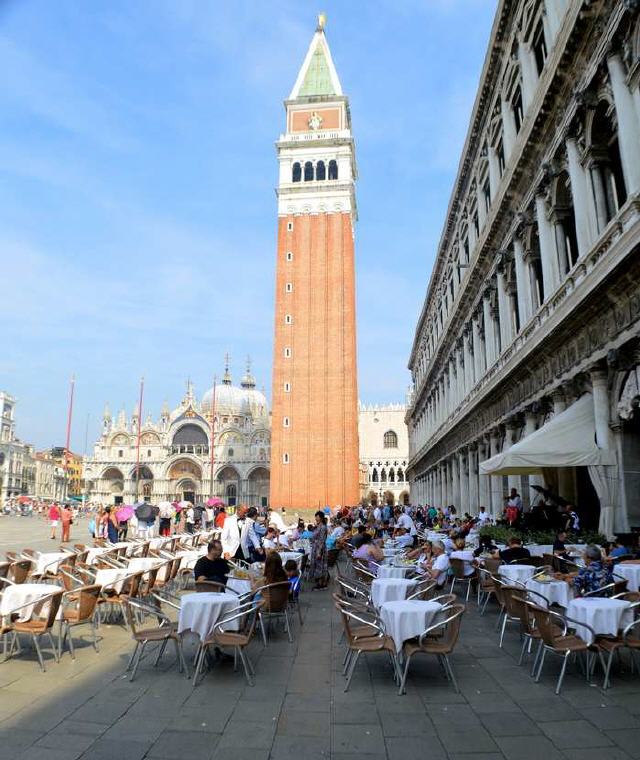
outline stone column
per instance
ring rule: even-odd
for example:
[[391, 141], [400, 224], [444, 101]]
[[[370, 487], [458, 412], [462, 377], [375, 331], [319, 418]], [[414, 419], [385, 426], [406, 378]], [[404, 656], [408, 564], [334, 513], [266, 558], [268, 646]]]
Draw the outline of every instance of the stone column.
[[475, 314], [472, 320], [472, 339], [473, 349], [474, 371], [474, 382], [478, 384], [484, 373], [484, 365], [483, 358], [484, 348], [480, 336], [479, 316]]
[[[478, 506], [485, 506], [488, 514], [493, 514], [491, 504], [491, 488], [490, 477], [491, 476], [479, 473], [478, 484], [479, 482], [479, 502]], [[484, 461], [490, 457], [490, 447], [488, 441], [486, 439], [482, 439], [479, 444], [478, 455], [478, 462]]]
[[517, 288], [518, 293], [517, 300], [520, 325], [524, 326], [528, 321], [532, 315], [533, 311], [532, 305], [533, 301], [531, 293], [531, 281], [528, 275], [523, 246], [521, 242], [518, 238], [514, 238], [514, 252]]
[[493, 326], [493, 317], [491, 311], [491, 304], [490, 300], [491, 296], [490, 289], [487, 289], [484, 294], [483, 299], [484, 332], [485, 336], [486, 360], [486, 368], [489, 369], [494, 363], [497, 357], [495, 341], [495, 336]]
[[455, 353], [456, 363], [456, 406], [459, 406], [466, 395], [465, 380], [465, 372], [463, 354], [463, 346], [459, 343], [456, 347]]
[[444, 506], [447, 501], [447, 471], [446, 462], [440, 462], [440, 492], [441, 490], [440, 506]]
[[609, 405], [608, 374], [606, 370], [602, 369], [592, 369], [590, 372], [594, 405], [594, 412], [596, 436], [596, 442], [599, 448], [614, 450], [613, 436], [609, 426]]
[[522, 87], [523, 109], [526, 113], [534, 97], [538, 82], [538, 75], [534, 58], [529, 46], [525, 44], [519, 36], [517, 53], [522, 74]]
[[[537, 415], [530, 406], [525, 411], [525, 419], [524, 436], [526, 437], [532, 434], [537, 428]], [[544, 479], [542, 474], [531, 474], [529, 477], [529, 486], [537, 485], [538, 486], [544, 487]]]
[[498, 269], [496, 275], [497, 279], [499, 318], [498, 320], [501, 339], [501, 347], [503, 351], [512, 342], [512, 327], [509, 297], [507, 291], [506, 278], [502, 264]]
[[618, 124], [618, 136], [622, 165], [626, 188], [629, 194], [636, 193], [640, 188], [640, 162], [639, 158], [640, 140], [640, 129], [632, 95], [626, 83], [626, 73], [624, 65], [619, 53], [614, 53], [607, 58], [607, 63], [614, 100]]
[[465, 396], [469, 394], [475, 383], [474, 378], [473, 346], [471, 344], [472, 339], [471, 334], [471, 326], [467, 324], [464, 331], [463, 338], [464, 365], [465, 387]]
[[553, 46], [556, 36], [561, 25], [565, 10], [564, 3], [560, 0], [544, 0], [544, 5], [547, 22], [546, 27], [549, 31], [550, 37], [548, 41], [549, 49]]
[[469, 475], [467, 468], [466, 454], [464, 451], [460, 451], [457, 456], [458, 456], [459, 489], [459, 507], [457, 507], [459, 513], [470, 511], [469, 498]]
[[[573, 489], [572, 478], [572, 473], [569, 468], [563, 467], [558, 467], [558, 485], [559, 495], [569, 498]], [[563, 390], [559, 388], [553, 391], [551, 395], [553, 405], [554, 417], [560, 414], [567, 408], [566, 399]]]
[[591, 243], [597, 235], [597, 229], [590, 210], [589, 191], [587, 177], [580, 160], [578, 147], [575, 138], [567, 138], [566, 143], [568, 166], [576, 225], [576, 233], [578, 245], [578, 255], [582, 256], [590, 249]]
[[457, 455], [453, 454], [450, 460], [451, 466], [452, 494], [452, 502], [458, 511], [460, 510], [461, 497], [460, 488], [459, 460]]
[[536, 215], [538, 227], [541, 259], [543, 274], [544, 298], [546, 301], [550, 294], [554, 292], [560, 281], [558, 264], [553, 231], [547, 217], [546, 202], [542, 194], [537, 194], [535, 199]]
[[595, 160], [590, 159], [589, 166], [589, 172], [593, 195], [593, 202], [595, 210], [595, 215], [597, 223], [597, 230], [598, 234], [602, 232], [608, 224], [607, 217], [607, 209], [606, 192], [603, 180], [602, 170]]
[[468, 494], [469, 512], [476, 515], [479, 511], [479, 490], [478, 467], [478, 448], [476, 444], [471, 444], [468, 448]]
[[503, 145], [505, 161], [508, 161], [513, 149], [514, 144], [517, 138], [514, 116], [510, 103], [501, 97], [501, 110], [503, 129]]
[[495, 198], [500, 184], [501, 178], [498, 158], [496, 150], [493, 146], [488, 146], [488, 153], [489, 176], [490, 188], [490, 194], [491, 202]]
[[[516, 421], [511, 421], [507, 423], [506, 432], [503, 449], [505, 451], [509, 449], [513, 446], [517, 432], [519, 426]], [[514, 488], [519, 491], [521, 490], [521, 477], [518, 475], [508, 475], [508, 485], [509, 489]]]
[[[490, 475], [491, 487], [491, 511], [494, 516], [501, 516], [504, 503], [504, 494], [503, 479], [501, 475]], [[492, 457], [500, 453], [500, 431], [496, 429], [490, 432], [490, 455]]]

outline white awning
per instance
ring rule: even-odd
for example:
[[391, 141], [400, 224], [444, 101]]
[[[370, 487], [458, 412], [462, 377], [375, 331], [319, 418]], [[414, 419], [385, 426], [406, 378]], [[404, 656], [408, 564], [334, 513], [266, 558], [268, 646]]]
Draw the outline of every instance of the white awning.
[[593, 396], [586, 393], [564, 411], [554, 417], [539, 429], [518, 442], [509, 449], [480, 463], [479, 470], [482, 475], [498, 475], [539, 474], [545, 468], [569, 467], [595, 465], [612, 465], [617, 462], [613, 451], [598, 448], [596, 440]]

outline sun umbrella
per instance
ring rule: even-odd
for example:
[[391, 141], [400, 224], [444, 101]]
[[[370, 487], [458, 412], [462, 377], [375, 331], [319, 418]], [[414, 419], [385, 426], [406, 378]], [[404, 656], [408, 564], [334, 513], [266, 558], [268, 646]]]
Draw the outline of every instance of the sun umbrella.
[[206, 501], [206, 505], [210, 507], [223, 506], [224, 504], [223, 500], [221, 498], [217, 497], [211, 497]]
[[189, 507], [191, 502], [187, 501], [184, 500], [179, 502], [181, 509], [185, 509]]
[[116, 519], [120, 522], [125, 522], [129, 520], [133, 516], [134, 512], [134, 508], [129, 505], [122, 505], [115, 513]]
[[135, 511], [136, 517], [140, 520], [145, 521], [149, 519], [153, 516], [153, 510], [150, 504], [144, 503], [136, 506]]
[[177, 513], [183, 510], [180, 502], [175, 501], [171, 503]]

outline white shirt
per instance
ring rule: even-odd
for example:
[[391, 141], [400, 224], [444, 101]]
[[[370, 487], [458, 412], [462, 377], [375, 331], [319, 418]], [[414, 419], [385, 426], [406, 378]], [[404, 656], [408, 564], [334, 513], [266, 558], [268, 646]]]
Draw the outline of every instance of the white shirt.
[[186, 522], [189, 523], [193, 523], [195, 522], [195, 518], [194, 509], [190, 507], [187, 509], [186, 516]]
[[272, 525], [277, 528], [280, 533], [284, 532], [287, 528], [282, 517], [279, 513], [273, 510], [269, 514], [268, 521], [268, 525]]
[[381, 517], [381, 511], [379, 507], [375, 507], [373, 511], [373, 516], [376, 522], [380, 521]]
[[416, 535], [417, 532], [415, 524], [411, 517], [408, 514], [404, 513], [399, 516], [395, 528], [402, 528], [407, 529], [412, 537]]
[[456, 550], [450, 553], [450, 559], [458, 559], [463, 560], [464, 564], [464, 572], [465, 576], [472, 575], [475, 571], [472, 564], [474, 558], [473, 551], [466, 549], [462, 550]]
[[268, 538], [264, 538], [263, 541], [263, 545], [265, 549], [275, 549], [277, 548], [277, 544], [275, 540], [273, 539]]
[[396, 540], [399, 545], [404, 548], [408, 547], [413, 545], [413, 537], [408, 534], [403, 534], [405, 535], [398, 536]]
[[479, 512], [477, 516], [477, 521], [481, 524], [485, 524], [483, 523], [490, 519], [490, 515], [485, 511], [483, 512]]
[[441, 586], [445, 583], [449, 566], [449, 559], [446, 554], [442, 554], [433, 559], [432, 568], [432, 574], [435, 578], [438, 586]]

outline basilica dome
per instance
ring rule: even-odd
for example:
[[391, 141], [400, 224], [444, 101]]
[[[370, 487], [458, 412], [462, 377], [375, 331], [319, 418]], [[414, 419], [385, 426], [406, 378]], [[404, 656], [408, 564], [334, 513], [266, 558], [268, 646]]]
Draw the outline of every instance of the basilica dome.
[[[241, 382], [241, 387], [233, 385], [230, 374], [227, 368], [222, 383], [215, 386], [215, 408], [216, 414], [221, 414], [237, 416], [268, 417], [268, 409], [266, 396], [255, 387], [255, 380], [248, 369]], [[213, 387], [205, 393], [201, 402], [201, 409], [203, 413], [209, 413], [214, 401]]]

